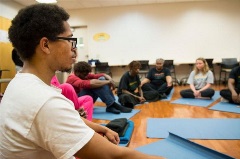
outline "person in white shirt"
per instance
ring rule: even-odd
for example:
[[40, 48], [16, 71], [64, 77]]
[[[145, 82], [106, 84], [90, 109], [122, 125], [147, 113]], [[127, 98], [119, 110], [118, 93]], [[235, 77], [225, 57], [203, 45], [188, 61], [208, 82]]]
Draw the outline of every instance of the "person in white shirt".
[[[37, 4], [21, 9], [13, 20], [9, 30], [9, 38], [13, 45], [16, 49], [24, 63], [23, 68], [12, 80], [8, 85], [1, 103], [0, 116], [0, 159], [15, 159], [19, 158], [23, 159], [67, 159], [77, 157], [83, 159], [116, 159], [121, 158], [130, 159], [137, 159], [141, 158], [148, 159], [159, 159], [160, 157], [146, 155], [131, 149], [118, 146], [119, 140], [118, 134], [107, 128], [98, 124], [93, 123], [82, 118], [74, 108], [73, 103], [65, 97], [57, 90], [50, 85], [51, 80], [57, 70], [64, 71], [69, 71], [76, 59], [76, 47], [77, 39], [72, 37], [72, 33], [68, 23], [69, 15], [65, 10], [56, 5], [44, 4]], [[102, 133], [105, 137], [101, 136]]]

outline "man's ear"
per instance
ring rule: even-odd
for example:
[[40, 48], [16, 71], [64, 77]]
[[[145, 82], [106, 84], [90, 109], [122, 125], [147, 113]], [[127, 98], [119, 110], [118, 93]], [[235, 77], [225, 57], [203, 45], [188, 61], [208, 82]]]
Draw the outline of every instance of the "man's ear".
[[49, 46], [49, 40], [45, 37], [44, 37], [40, 40], [39, 45], [41, 50], [46, 53], [50, 53]]

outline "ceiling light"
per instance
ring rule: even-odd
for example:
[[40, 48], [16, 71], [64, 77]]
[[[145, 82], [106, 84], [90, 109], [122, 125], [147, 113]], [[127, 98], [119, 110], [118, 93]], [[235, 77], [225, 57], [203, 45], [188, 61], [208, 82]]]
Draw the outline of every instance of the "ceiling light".
[[37, 2], [42, 3], [57, 3], [57, 0], [36, 0]]

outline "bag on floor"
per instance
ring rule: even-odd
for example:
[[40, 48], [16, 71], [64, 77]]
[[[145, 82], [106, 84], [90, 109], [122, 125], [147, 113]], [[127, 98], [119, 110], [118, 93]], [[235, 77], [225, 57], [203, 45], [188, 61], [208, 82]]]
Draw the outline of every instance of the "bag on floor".
[[112, 130], [118, 133], [121, 138], [122, 135], [123, 137], [128, 127], [128, 122], [126, 118], [120, 118], [112, 120], [105, 126]]

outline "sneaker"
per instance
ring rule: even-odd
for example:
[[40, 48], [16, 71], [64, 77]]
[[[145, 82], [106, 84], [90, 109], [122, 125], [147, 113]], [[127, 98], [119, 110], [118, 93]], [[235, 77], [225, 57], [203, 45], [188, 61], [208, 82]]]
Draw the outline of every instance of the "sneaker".
[[120, 114], [120, 111], [118, 110], [112, 106], [111, 107], [107, 107], [106, 109], [106, 113], [107, 112], [115, 114]]
[[114, 102], [113, 107], [121, 112], [125, 113], [129, 113], [133, 111], [131, 110], [133, 109], [125, 107], [120, 105], [116, 103], [115, 104]]

